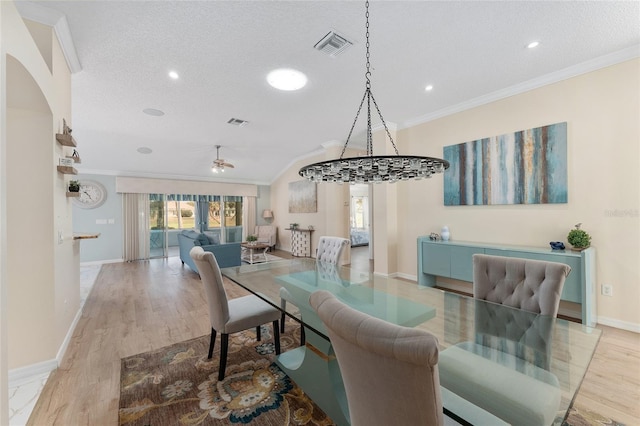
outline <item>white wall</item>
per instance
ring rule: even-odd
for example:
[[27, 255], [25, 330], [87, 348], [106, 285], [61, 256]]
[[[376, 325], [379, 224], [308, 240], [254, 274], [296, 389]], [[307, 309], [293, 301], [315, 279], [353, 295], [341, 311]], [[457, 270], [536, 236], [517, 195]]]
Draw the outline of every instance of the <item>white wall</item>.
[[[0, 61], [1, 65], [0, 142], [1, 199], [0, 222], [0, 280], [2, 303], [0, 356], [1, 396], [0, 423], [6, 424], [6, 396], [8, 369], [15, 371], [32, 368], [52, 369], [56, 367], [69, 336], [68, 332], [79, 312], [79, 256], [72, 238], [70, 201], [65, 194], [69, 177], [57, 172], [58, 158], [69, 153], [55, 141], [55, 133], [61, 132], [63, 117], [71, 126], [70, 73], [52, 30], [35, 23], [29, 26], [37, 35], [39, 49], [12, 2], [3, 0], [0, 4]], [[58, 232], [65, 238], [58, 244]], [[46, 52], [47, 60], [43, 59], [41, 51]]]

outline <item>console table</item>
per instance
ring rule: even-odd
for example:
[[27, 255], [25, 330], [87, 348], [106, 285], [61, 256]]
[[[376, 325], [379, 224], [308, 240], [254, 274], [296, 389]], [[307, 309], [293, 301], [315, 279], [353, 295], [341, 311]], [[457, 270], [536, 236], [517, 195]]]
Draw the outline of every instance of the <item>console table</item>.
[[589, 248], [582, 251], [560, 250], [552, 250], [548, 248], [493, 244], [487, 244], [476, 242], [454, 241], [433, 241], [427, 236], [417, 238], [418, 285], [434, 287], [439, 276], [467, 282], [473, 282], [473, 265], [472, 258], [473, 254], [482, 254], [557, 262], [569, 265], [572, 269], [564, 284], [561, 300], [572, 302], [580, 304], [582, 323], [589, 326], [595, 326], [595, 282], [596, 278], [595, 267], [595, 248]]
[[291, 231], [291, 255], [298, 257], [312, 257], [311, 242], [311, 235], [314, 230], [312, 229], [299, 229], [287, 228], [285, 229]]

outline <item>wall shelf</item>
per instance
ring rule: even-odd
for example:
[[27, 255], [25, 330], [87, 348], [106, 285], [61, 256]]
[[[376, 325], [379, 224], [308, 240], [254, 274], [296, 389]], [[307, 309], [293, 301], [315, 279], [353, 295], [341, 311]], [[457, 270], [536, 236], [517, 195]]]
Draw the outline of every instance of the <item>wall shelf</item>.
[[64, 146], [76, 147], [77, 145], [75, 139], [69, 134], [56, 134], [56, 138], [57, 142]]
[[79, 197], [80, 195], [80, 193], [78, 192], [73, 192], [67, 191], [66, 194], [67, 197]]
[[63, 174], [70, 174], [75, 175], [78, 173], [76, 169], [72, 167], [66, 166], [62, 166], [58, 165], [57, 168], [58, 171]]

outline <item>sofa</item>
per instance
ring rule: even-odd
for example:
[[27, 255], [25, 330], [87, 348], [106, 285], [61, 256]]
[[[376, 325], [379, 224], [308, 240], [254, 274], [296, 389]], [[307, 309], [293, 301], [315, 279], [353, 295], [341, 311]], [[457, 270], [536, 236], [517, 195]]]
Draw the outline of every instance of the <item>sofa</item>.
[[196, 265], [189, 253], [194, 246], [200, 246], [205, 250], [213, 253], [220, 268], [239, 266], [241, 265], [241, 247], [240, 243], [232, 243], [220, 244], [219, 234], [206, 234], [191, 230], [184, 230], [178, 234], [178, 239], [180, 254], [180, 258], [183, 264], [187, 264], [193, 271], [198, 272]]

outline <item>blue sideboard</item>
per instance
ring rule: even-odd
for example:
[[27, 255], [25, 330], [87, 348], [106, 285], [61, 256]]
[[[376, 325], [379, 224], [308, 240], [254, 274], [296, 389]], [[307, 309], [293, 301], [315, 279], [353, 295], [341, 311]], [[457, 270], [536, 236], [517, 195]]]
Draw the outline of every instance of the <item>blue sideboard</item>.
[[433, 241], [427, 236], [417, 238], [418, 285], [436, 287], [437, 277], [443, 277], [468, 282], [473, 282], [473, 267], [472, 256], [477, 253], [490, 255], [522, 258], [563, 263], [568, 265], [573, 269], [565, 281], [561, 299], [581, 305], [581, 318], [584, 325], [595, 326], [595, 248], [589, 248], [582, 251], [560, 250], [552, 250], [548, 248], [509, 245], [487, 244], [475, 242], [453, 241]]

